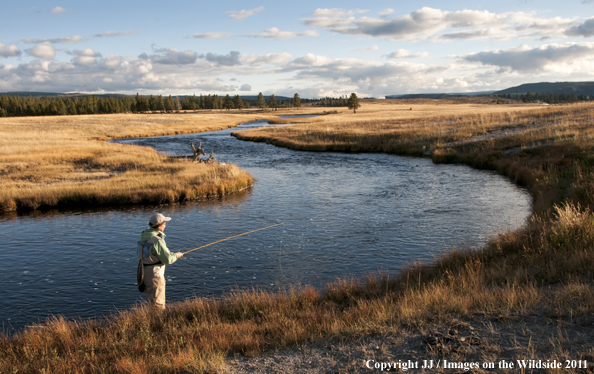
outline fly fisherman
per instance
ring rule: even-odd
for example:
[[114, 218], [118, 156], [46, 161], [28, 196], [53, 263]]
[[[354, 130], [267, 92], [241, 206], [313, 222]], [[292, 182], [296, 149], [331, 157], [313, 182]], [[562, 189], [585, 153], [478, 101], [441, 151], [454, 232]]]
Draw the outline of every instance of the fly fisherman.
[[139, 273], [143, 275], [140, 279], [139, 284], [139, 288], [147, 297], [150, 305], [155, 306], [161, 309], [165, 309], [165, 266], [173, 263], [183, 256], [183, 253], [179, 252], [171, 254], [167, 247], [164, 239], [166, 235], [163, 233], [167, 223], [171, 218], [159, 213], [152, 215], [149, 222], [150, 229], [142, 232], [139, 244], [139, 254], [140, 260]]

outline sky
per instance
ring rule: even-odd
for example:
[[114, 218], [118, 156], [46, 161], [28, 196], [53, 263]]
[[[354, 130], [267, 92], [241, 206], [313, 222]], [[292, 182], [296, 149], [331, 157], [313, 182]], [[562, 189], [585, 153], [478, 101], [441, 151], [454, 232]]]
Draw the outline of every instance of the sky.
[[267, 95], [288, 96], [298, 93], [302, 98], [335, 97], [355, 92], [360, 98], [413, 93], [442, 93], [492, 91], [528, 83], [566, 81], [594, 81], [594, 0], [406, 1], [267, 1], [183, 1], [177, 2], [122, 0], [87, 1], [73, 0], [5, 1], [0, 26], [0, 91], [65, 92], [182, 95], [193, 94]]

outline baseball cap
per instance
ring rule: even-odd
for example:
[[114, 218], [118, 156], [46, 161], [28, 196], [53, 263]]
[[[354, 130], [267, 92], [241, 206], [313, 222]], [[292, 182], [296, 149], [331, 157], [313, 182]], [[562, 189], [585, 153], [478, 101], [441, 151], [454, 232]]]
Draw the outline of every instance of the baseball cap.
[[157, 213], [152, 216], [151, 217], [149, 221], [149, 225], [155, 227], [153, 226], [157, 226], [164, 222], [172, 220], [171, 219], [171, 217], [167, 217], [160, 213]]

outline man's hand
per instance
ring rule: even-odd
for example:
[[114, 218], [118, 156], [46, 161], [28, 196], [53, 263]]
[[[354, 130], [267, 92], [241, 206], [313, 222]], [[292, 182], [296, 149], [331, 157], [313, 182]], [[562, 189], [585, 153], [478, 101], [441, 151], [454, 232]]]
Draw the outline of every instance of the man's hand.
[[183, 253], [181, 252], [177, 252], [176, 254], [178, 259], [182, 257], [183, 255]]

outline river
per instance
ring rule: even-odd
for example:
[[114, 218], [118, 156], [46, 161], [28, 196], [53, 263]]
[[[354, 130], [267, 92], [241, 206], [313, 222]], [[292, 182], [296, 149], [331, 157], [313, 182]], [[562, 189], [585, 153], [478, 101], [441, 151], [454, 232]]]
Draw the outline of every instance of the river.
[[531, 212], [531, 195], [500, 176], [460, 165], [436, 165], [427, 159], [378, 154], [357, 154], [298, 152], [266, 144], [240, 141], [229, 135], [233, 131], [267, 125], [265, 121], [253, 121], [232, 129], [207, 133], [122, 140], [117, 142], [149, 146], [171, 155], [191, 154], [190, 142], [201, 142], [208, 155], [212, 149], [218, 161], [237, 164], [258, 179], [252, 189], [217, 200], [157, 206], [58, 211], [17, 216], [0, 216], [3, 244], [0, 259], [4, 266], [0, 281], [3, 286], [0, 318], [6, 331], [17, 330], [55, 314], [75, 318], [101, 317], [114, 311], [126, 309], [143, 300], [135, 285], [136, 243], [150, 216], [157, 210], [173, 218], [166, 230], [168, 247], [173, 251], [184, 251], [233, 235], [282, 222], [280, 226], [240, 237], [193, 252], [167, 268], [167, 301], [172, 302], [191, 297], [218, 296], [235, 288], [261, 288], [271, 290], [308, 284], [318, 286], [342, 276], [359, 276], [380, 270], [394, 272], [414, 261], [430, 261], [452, 247], [474, 247], [482, 245], [495, 234], [522, 226]]

